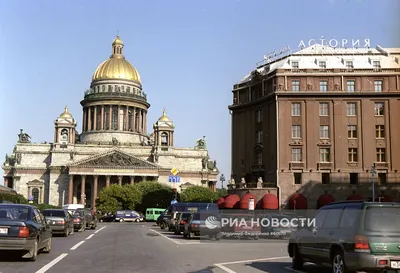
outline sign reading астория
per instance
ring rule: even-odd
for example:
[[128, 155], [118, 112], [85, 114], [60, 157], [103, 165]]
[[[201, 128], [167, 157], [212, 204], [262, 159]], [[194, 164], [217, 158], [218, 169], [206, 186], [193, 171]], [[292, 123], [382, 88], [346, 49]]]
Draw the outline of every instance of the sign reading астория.
[[369, 48], [370, 46], [370, 39], [326, 39], [322, 37], [319, 39], [311, 39], [307, 41], [301, 40], [298, 46], [300, 48], [304, 48], [310, 46], [316, 45], [317, 44], [325, 46], [328, 46], [336, 48], [338, 47], [343, 48], [356, 48], [360, 47]]

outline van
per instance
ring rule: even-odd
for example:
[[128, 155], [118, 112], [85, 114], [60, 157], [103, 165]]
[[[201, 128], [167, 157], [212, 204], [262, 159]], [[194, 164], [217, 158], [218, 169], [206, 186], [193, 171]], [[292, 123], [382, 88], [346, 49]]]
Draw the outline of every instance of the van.
[[122, 210], [120, 211], [116, 211], [115, 221], [124, 222], [139, 222], [141, 221], [141, 217], [139, 213], [133, 210]]
[[83, 209], [85, 208], [83, 204], [66, 204], [61, 207], [65, 210], [67, 210], [72, 214], [78, 209]]
[[219, 211], [218, 205], [214, 203], [195, 203], [190, 202], [188, 203], [177, 203], [173, 204], [168, 208], [168, 212], [172, 213], [173, 212], [177, 211], [178, 212], [190, 212], [192, 213], [206, 211]]
[[157, 208], [148, 208], [147, 210], [146, 208], [146, 212], [145, 219], [147, 221], [156, 221], [161, 214], [162, 213], [166, 210], [165, 209]]

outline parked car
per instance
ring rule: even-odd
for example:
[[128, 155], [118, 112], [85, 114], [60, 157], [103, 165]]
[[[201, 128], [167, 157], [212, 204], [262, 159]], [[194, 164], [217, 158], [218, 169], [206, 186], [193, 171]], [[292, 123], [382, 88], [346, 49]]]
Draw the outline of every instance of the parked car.
[[355, 271], [378, 272], [400, 272], [400, 203], [385, 203], [358, 201], [345, 201], [327, 204], [319, 210], [314, 217], [314, 221], [311, 225], [307, 224], [292, 233], [288, 246], [288, 252], [292, 260], [292, 268], [300, 271], [306, 261], [323, 265], [329, 264], [334, 272], [342, 273]]
[[96, 229], [98, 221], [97, 222], [97, 218], [93, 210], [87, 208], [81, 209], [79, 208], [75, 211], [83, 211], [85, 213], [86, 227], [86, 228], [95, 229]]
[[48, 253], [51, 251], [52, 245], [52, 230], [42, 213], [35, 207], [30, 205], [14, 204], [0, 204], [0, 251], [18, 251], [22, 252], [23, 258], [27, 258], [32, 261], [36, 261], [39, 250]]
[[220, 216], [218, 213], [210, 211], [202, 212], [201, 213], [197, 212], [190, 215], [187, 221], [184, 226], [183, 237], [188, 239], [192, 239], [196, 236], [207, 236], [210, 238], [214, 238], [217, 240], [221, 240], [221, 221]]
[[74, 229], [75, 230], [79, 232], [85, 231], [87, 226], [86, 219], [85, 215], [86, 215], [85, 211], [81, 210], [68, 210], [72, 216]]
[[253, 222], [253, 216], [248, 214], [242, 213], [236, 213], [228, 214], [233, 224], [229, 224], [222, 226], [222, 231], [225, 237], [247, 238], [251, 238], [255, 240], [258, 240], [261, 233], [261, 225], [255, 224]]
[[67, 210], [61, 209], [46, 209], [42, 211], [42, 212], [46, 219], [52, 230], [53, 234], [63, 234], [65, 238], [74, 233], [74, 225], [73, 218]]
[[115, 215], [111, 213], [107, 213], [105, 214], [100, 218], [99, 219], [100, 222], [114, 222], [115, 220]]
[[191, 215], [191, 213], [186, 213], [187, 212], [183, 213], [179, 213], [179, 215], [176, 222], [175, 221], [174, 233], [175, 235], [179, 235], [184, 231], [184, 227], [188, 219]]

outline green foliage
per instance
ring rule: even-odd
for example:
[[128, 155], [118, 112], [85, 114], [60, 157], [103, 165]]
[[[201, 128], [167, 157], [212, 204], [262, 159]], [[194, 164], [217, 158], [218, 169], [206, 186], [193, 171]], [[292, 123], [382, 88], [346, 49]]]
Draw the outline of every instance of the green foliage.
[[223, 188], [224, 189], [218, 188], [217, 187], [215, 194], [216, 194], [218, 199], [222, 197], [224, 197], [228, 195], [228, 193], [227, 189]]
[[122, 186], [115, 184], [113, 184], [108, 187], [102, 189], [99, 195], [99, 197], [96, 201], [96, 206], [99, 211], [106, 212], [110, 212], [114, 213], [118, 210], [131, 210], [135, 209], [136, 205], [139, 204], [142, 197], [141, 193], [138, 188], [133, 185], [126, 185]]
[[191, 186], [184, 190], [181, 194], [181, 202], [198, 202], [211, 203], [215, 202], [219, 199], [218, 198], [217, 194], [210, 189], [205, 187], [199, 186]]
[[38, 209], [42, 211], [42, 210], [49, 209], [60, 209], [62, 208], [58, 206], [54, 206], [49, 204], [40, 204], [32, 203], [32, 205], [37, 207]]
[[0, 192], [0, 201], [6, 201], [14, 203], [28, 204], [28, 201], [23, 195], [17, 194], [10, 192]]
[[169, 186], [156, 182], [149, 181], [147, 182], [141, 182], [134, 185], [141, 192], [142, 196], [141, 203], [137, 206], [137, 210], [140, 211], [145, 212], [147, 208], [167, 208], [170, 204], [170, 203], [174, 198], [174, 194], [172, 190]]

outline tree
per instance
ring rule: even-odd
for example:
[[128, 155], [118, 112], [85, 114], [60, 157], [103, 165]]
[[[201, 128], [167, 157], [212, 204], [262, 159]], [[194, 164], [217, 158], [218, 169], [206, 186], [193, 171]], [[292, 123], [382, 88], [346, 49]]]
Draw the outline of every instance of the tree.
[[205, 187], [199, 186], [190, 186], [181, 193], [181, 201], [184, 202], [198, 202], [211, 203], [217, 201], [218, 198], [216, 194], [210, 189]]
[[223, 188], [217, 188], [215, 194], [216, 194], [218, 199], [222, 197], [224, 197], [228, 195], [228, 193], [227, 189]]
[[174, 197], [174, 194], [172, 190], [169, 186], [162, 184], [158, 182], [147, 181], [145, 182], [141, 182], [134, 185], [141, 193], [142, 198], [140, 203], [137, 208], [139, 211], [145, 212], [147, 208], [167, 208], [170, 204]]
[[108, 187], [101, 189], [98, 200], [96, 201], [96, 205], [97, 209], [103, 212], [115, 212], [118, 210], [132, 210], [136, 208], [137, 204], [139, 204], [141, 199], [141, 192], [135, 186], [131, 185], [126, 185], [122, 186], [115, 184], [113, 184]]
[[28, 204], [28, 201], [23, 195], [17, 194], [10, 192], [0, 192], [0, 202], [3, 201], [8, 201], [8, 202], [24, 204]]

